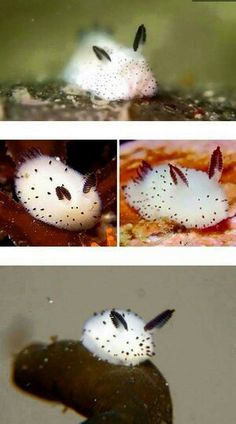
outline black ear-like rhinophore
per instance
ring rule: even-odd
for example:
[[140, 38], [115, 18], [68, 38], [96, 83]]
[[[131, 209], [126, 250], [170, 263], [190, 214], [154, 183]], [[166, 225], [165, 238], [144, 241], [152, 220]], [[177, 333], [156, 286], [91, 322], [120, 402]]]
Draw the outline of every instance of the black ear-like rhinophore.
[[179, 184], [178, 183], [178, 176], [187, 187], [188, 185], [188, 181], [185, 175], [180, 168], [169, 163], [169, 165], [168, 163], [171, 178], [175, 185]]
[[175, 310], [170, 310], [168, 309], [158, 315], [153, 319], [146, 324], [144, 328], [145, 331], [150, 331], [155, 328], [160, 328], [164, 326], [166, 322], [170, 319]]
[[96, 187], [97, 182], [96, 175], [93, 173], [92, 173], [88, 175], [85, 180], [83, 188], [83, 193], [85, 194], [90, 193], [88, 192], [92, 189], [90, 188]]
[[122, 315], [113, 309], [112, 309], [110, 313], [110, 317], [114, 326], [117, 328], [121, 325], [128, 331], [128, 327], [127, 323]]
[[69, 191], [63, 186], [57, 186], [56, 189], [55, 189], [58, 200], [63, 200], [64, 198], [68, 200], [71, 200], [71, 195]]
[[146, 41], [146, 29], [144, 25], [143, 24], [139, 26], [136, 33], [133, 44], [133, 50], [136, 51], [138, 50], [139, 46], [145, 43]]
[[152, 171], [152, 169], [151, 165], [147, 162], [143, 160], [142, 161], [137, 170], [137, 174], [136, 178], [133, 179], [133, 182], [137, 183], [141, 181], [142, 181], [149, 171]]
[[209, 180], [210, 179], [214, 177], [218, 177], [218, 181], [220, 179], [223, 168], [223, 158], [221, 150], [219, 146], [218, 146], [212, 153], [208, 171]]
[[111, 59], [108, 53], [103, 49], [97, 46], [94, 46], [92, 47], [95, 54], [99, 60], [103, 60], [105, 58], [107, 60], [111, 61]]

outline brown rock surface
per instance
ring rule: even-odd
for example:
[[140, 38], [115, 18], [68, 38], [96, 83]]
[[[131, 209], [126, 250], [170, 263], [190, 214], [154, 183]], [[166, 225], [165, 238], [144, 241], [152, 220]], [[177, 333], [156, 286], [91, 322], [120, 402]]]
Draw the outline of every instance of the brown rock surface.
[[58, 82], [50, 82], [46, 83], [36, 83], [20, 85], [4, 86], [0, 86], [0, 120], [62, 120], [96, 121], [105, 120], [164, 121], [205, 120], [203, 121], [236, 120], [236, 95], [231, 92], [224, 93], [211, 90], [193, 91], [174, 91], [162, 90], [154, 99], [148, 99], [129, 101], [109, 102], [93, 99], [90, 96], [81, 94], [73, 87], [64, 85]]

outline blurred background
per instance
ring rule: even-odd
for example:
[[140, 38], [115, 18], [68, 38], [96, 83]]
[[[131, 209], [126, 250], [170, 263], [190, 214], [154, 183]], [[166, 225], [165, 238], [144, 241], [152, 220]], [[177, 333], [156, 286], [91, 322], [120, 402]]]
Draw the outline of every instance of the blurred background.
[[131, 45], [138, 25], [142, 23], [146, 25], [148, 33], [148, 38], [145, 53], [159, 81], [162, 86], [169, 86], [225, 88], [236, 86], [235, 68], [236, 64], [235, 46], [236, 42], [236, 2], [193, 2], [189, 0], [133, 0], [129, 2], [122, 0], [114, 2], [108, 0], [1, 0], [0, 9], [0, 82], [22, 82], [32, 80], [54, 79], [64, 67], [74, 50], [79, 31], [90, 29], [96, 24], [102, 27], [110, 28], [114, 33], [116, 40], [127, 45]]
[[112, 307], [129, 308], [143, 317], [146, 322], [168, 307], [176, 310], [168, 324], [155, 333], [156, 355], [153, 360], [168, 381], [171, 391], [174, 409], [174, 424], [213, 424], [220, 423], [235, 424], [235, 321], [236, 313], [235, 302], [236, 298], [235, 267], [107, 267], [0, 267], [0, 400], [1, 424], [20, 424], [25, 423], [76, 424], [85, 420], [70, 410], [64, 415], [62, 405], [55, 404], [37, 399], [16, 389], [10, 381], [13, 355], [32, 341], [50, 342], [50, 337], [56, 335], [61, 339], [80, 340], [82, 327], [86, 319], [96, 311]]

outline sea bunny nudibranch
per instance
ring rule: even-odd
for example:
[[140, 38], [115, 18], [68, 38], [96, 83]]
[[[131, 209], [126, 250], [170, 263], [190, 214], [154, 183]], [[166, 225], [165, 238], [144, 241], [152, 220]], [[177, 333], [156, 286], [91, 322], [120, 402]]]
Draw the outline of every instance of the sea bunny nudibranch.
[[161, 327], [170, 317], [173, 311], [168, 310], [158, 316], [148, 324], [145, 324], [142, 318], [130, 311], [116, 310], [107, 310], [95, 315], [86, 322], [83, 331], [83, 335], [81, 339], [83, 345], [97, 357], [114, 364], [129, 365], [136, 365], [146, 360], [154, 355], [154, 349], [155, 345], [153, 341], [151, 330], [156, 327]]
[[94, 174], [85, 176], [69, 167], [58, 158], [40, 154], [37, 150], [25, 155], [18, 167], [15, 177], [15, 191], [19, 200], [30, 214], [37, 219], [54, 226], [73, 231], [82, 231], [93, 227], [97, 222], [100, 217], [101, 209], [101, 201], [96, 188], [96, 179]]
[[135, 36], [132, 49], [124, 47], [115, 42], [109, 35], [104, 32], [92, 32], [82, 38], [74, 55], [64, 71], [63, 76], [65, 81], [76, 86], [81, 90], [108, 101], [123, 100], [127, 100], [136, 98], [151, 97], [156, 95], [158, 88], [156, 80], [145, 59], [140, 53], [141, 47], [146, 42], [146, 30], [144, 25], [140, 25]]
[[123, 188], [126, 201], [132, 207], [146, 220], [151, 221], [156, 221], [162, 218], [166, 218], [186, 227], [200, 229], [211, 227], [228, 218], [228, 213], [229, 207], [227, 198], [223, 188], [219, 182], [223, 168], [223, 161], [220, 147], [217, 147], [212, 154], [208, 170], [208, 173], [195, 169], [186, 168], [170, 164], [166, 164], [155, 166], [151, 166], [147, 162], [143, 161], [137, 172], [137, 176]]
[[13, 379], [16, 385], [23, 390], [42, 398], [62, 403], [89, 418], [83, 423], [100, 424], [104, 423], [111, 424], [172, 424], [172, 404], [168, 384], [156, 366], [148, 359], [154, 355], [154, 345], [152, 332], [153, 328], [161, 328], [172, 316], [174, 310], [166, 310], [146, 324], [140, 317], [129, 310], [111, 309], [94, 315], [85, 323], [81, 341], [56, 341], [50, 344], [35, 343], [22, 350], [15, 358], [13, 370]]

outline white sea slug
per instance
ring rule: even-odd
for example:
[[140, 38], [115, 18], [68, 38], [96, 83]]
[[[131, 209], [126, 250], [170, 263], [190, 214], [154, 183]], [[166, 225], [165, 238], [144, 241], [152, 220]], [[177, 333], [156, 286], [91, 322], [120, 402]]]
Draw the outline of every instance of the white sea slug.
[[188, 228], [207, 228], [215, 225], [228, 217], [228, 201], [223, 188], [219, 183], [223, 167], [222, 153], [219, 146], [212, 154], [209, 167], [208, 172], [204, 172], [200, 170], [185, 168], [168, 164], [152, 167], [144, 160], [138, 170], [137, 177], [124, 187], [124, 192], [127, 203], [135, 209], [145, 219], [151, 221], [156, 221], [162, 218], [167, 218], [180, 224]]
[[135, 36], [132, 49], [118, 44], [109, 36], [105, 33], [93, 32], [83, 37], [73, 57], [64, 71], [63, 76], [65, 81], [76, 86], [81, 90], [89, 93], [107, 101], [122, 100], [127, 100], [135, 98], [151, 97], [155, 95], [158, 89], [156, 80], [145, 59], [140, 52], [142, 44], [146, 42], [146, 30], [144, 25], [140, 25]]
[[170, 318], [175, 310], [166, 310], [146, 324], [138, 315], [128, 310], [112, 309], [103, 311], [97, 314], [87, 320], [84, 326], [81, 341], [84, 346], [97, 358], [113, 364], [122, 365], [136, 365], [146, 360], [155, 355], [154, 350], [155, 345], [153, 341], [152, 329], [157, 328], [161, 328]]
[[72, 231], [89, 229], [94, 226], [100, 217], [101, 207], [101, 201], [98, 193], [96, 189], [96, 180], [95, 175], [91, 174], [87, 176], [81, 174], [64, 164], [58, 157], [57, 158], [39, 154], [29, 154], [18, 167], [15, 179], [15, 189], [17, 197], [31, 215], [41, 221], [54, 226]]

